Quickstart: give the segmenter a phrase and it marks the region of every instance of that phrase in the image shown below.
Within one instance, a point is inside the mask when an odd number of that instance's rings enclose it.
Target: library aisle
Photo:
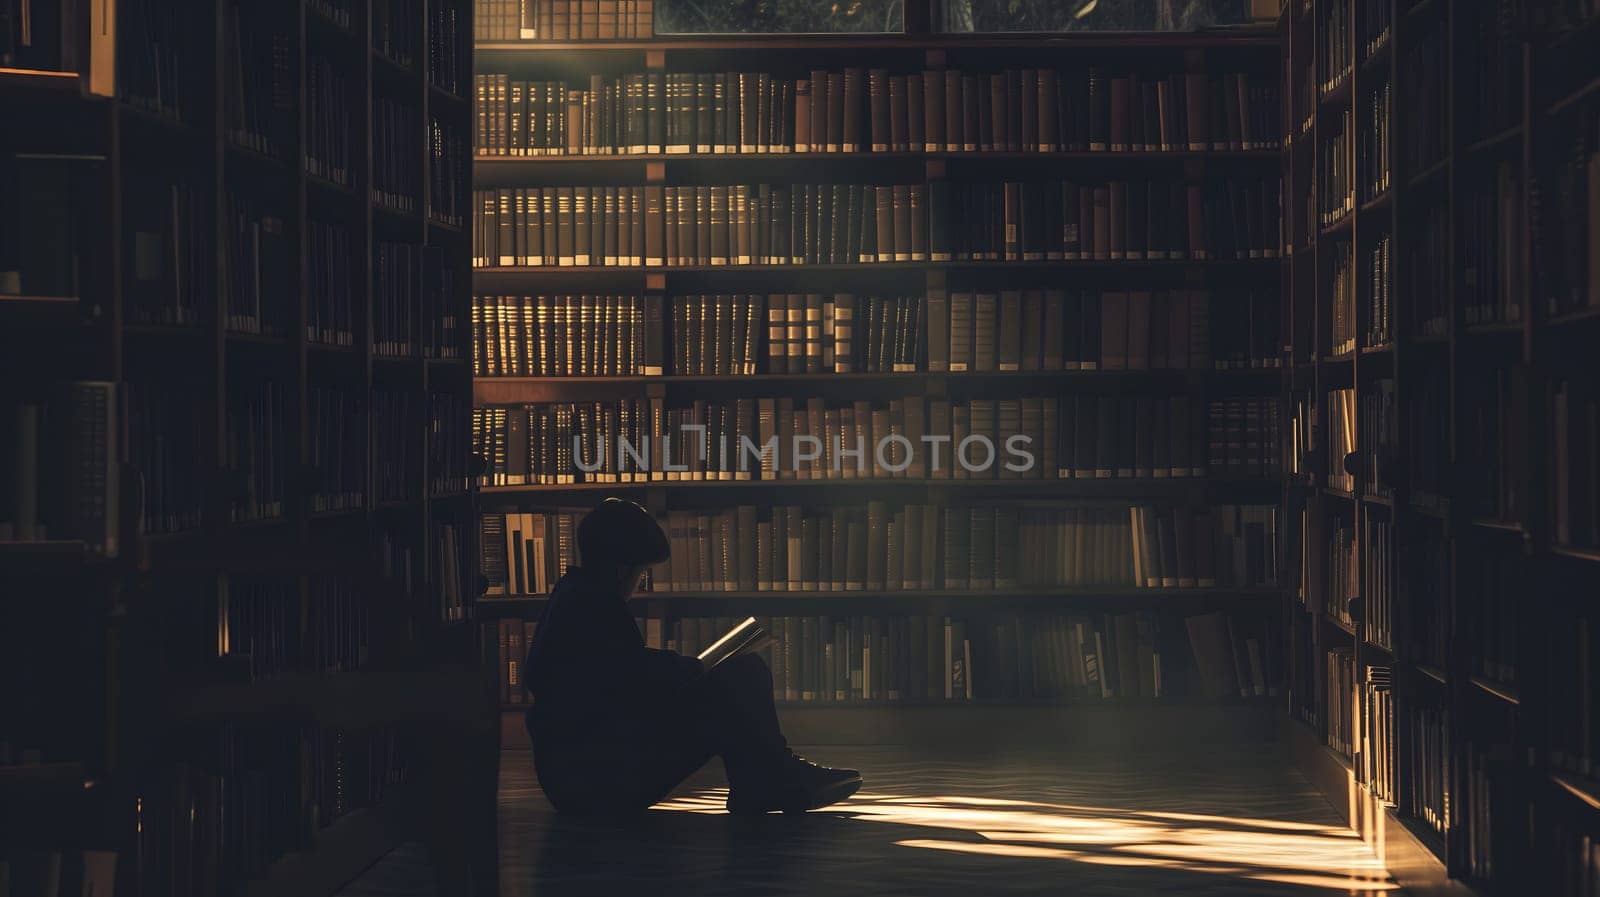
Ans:
[[[715,762],[663,803],[632,819],[602,821],[557,817],[538,789],[526,751],[505,751],[500,774],[500,872],[502,897],[615,893],[665,895],[1079,895],[1226,895],[1230,897],[1352,895],[1398,892],[1372,851],[1272,743],[1213,746],[1200,750],[954,753],[893,747],[830,746],[799,751],[822,762],[858,767],[867,782],[862,791],[842,805],[809,814],[737,821],[724,813],[725,787]],[[345,897],[421,897],[434,894],[425,849],[407,844],[339,893]]]

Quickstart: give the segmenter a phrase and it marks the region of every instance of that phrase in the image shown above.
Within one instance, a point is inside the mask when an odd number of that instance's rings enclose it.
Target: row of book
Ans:
[[[329,731],[307,726],[226,723],[186,734],[180,760],[143,772],[134,786],[139,798],[128,821],[127,849],[117,864],[117,894],[126,891],[136,895],[236,893],[263,876],[279,858],[312,849],[321,831],[356,810],[379,805],[390,790],[408,777],[407,751],[393,727],[382,727],[362,732]],[[110,886],[92,893],[113,893]]]
[[[1328,350],[1329,354],[1340,355],[1354,352],[1356,347],[1358,324],[1356,314],[1358,306],[1357,294],[1359,281],[1356,265],[1356,255],[1352,241],[1341,241],[1328,248],[1331,260],[1330,332]]]
[[[1391,36],[1393,24],[1393,13],[1391,4],[1382,0],[1363,0],[1356,19],[1360,25],[1358,39],[1363,59],[1374,55],[1385,45]]]
[[[1458,299],[1466,325],[1513,324],[1523,320],[1529,280],[1524,248],[1526,195],[1520,162],[1505,161],[1496,166],[1492,180],[1486,177],[1475,181],[1462,200],[1458,219],[1461,239],[1461,278]]]
[[[1356,38],[1353,27],[1352,0],[1328,0],[1317,5],[1321,26],[1317,33],[1320,44],[1318,79],[1320,90],[1325,93],[1330,92],[1341,84],[1353,69]]]
[[[1514,523],[1522,522],[1527,497],[1522,479],[1526,469],[1525,440],[1528,424],[1526,396],[1527,369],[1520,366],[1486,369],[1457,387],[1466,400],[1466,407],[1457,412],[1455,431],[1460,449],[1459,462],[1473,475],[1457,485],[1455,496],[1473,516]]]
[[[218,578],[215,603],[216,649],[219,665],[218,675],[234,681],[254,682],[293,673],[330,673],[360,669],[367,657],[370,612],[366,600],[347,580],[333,576],[309,577],[304,608],[301,603],[299,582],[294,578],[262,578],[227,576]]]
[[[202,469],[199,447],[202,443],[203,424],[191,403],[173,400],[168,391],[154,383],[131,381],[124,386],[127,428],[128,462],[138,473],[142,481],[144,506],[141,511],[142,529],[146,534],[162,534],[199,527],[206,485],[195,472]]]
[[[584,82],[521,80],[499,72],[475,75],[478,154],[491,156],[945,152],[1149,152],[1275,149],[1281,137],[1277,84],[1243,74],[1110,75],[1097,69],[1064,72],[1032,68],[985,72],[944,69],[900,74],[881,68],[848,67],[838,71],[812,69],[808,77],[790,78],[759,72],[594,74]]]
[[[274,16],[260,6],[234,1],[226,5],[224,41],[226,64],[224,91],[225,136],[234,144],[273,158],[283,158],[294,133],[295,56],[288,21],[281,15]]]
[[[633,39],[654,37],[654,0],[474,0],[474,40],[481,41],[538,40],[543,41]]]
[[[267,202],[232,191],[228,197],[228,218],[224,223],[222,277],[227,329],[236,332],[273,335],[286,334],[293,318],[291,301],[296,291],[292,276],[294,251],[284,221]],[[138,267],[134,277],[165,270],[198,277],[197,284],[207,283],[210,279],[191,269],[193,265],[212,262],[197,255],[207,249],[208,238],[186,246],[136,245],[135,255],[152,251],[173,251],[172,267]],[[194,293],[180,284],[162,285],[158,275],[147,282],[157,285],[155,295],[181,296]],[[186,311],[167,323],[196,323],[192,304],[180,301],[177,307]],[[197,220],[191,217],[186,223],[192,228]],[[200,229],[204,231],[204,218],[200,218]]]
[[[1552,897],[1589,897],[1600,892],[1600,837],[1584,832],[1572,824],[1556,821],[1538,831],[1536,846],[1545,868],[1555,870],[1552,874]]]
[[[470,157],[470,149],[466,144],[463,130],[446,119],[430,113],[428,137],[429,169],[428,185],[429,189],[427,213],[430,220],[452,227],[460,228],[466,222]]]
[[[70,539],[80,539],[90,553],[110,557],[118,555],[120,522],[118,441],[121,429],[117,391],[111,382],[79,381],[54,385],[45,393],[4,407],[9,425],[7,438],[0,440],[0,464],[6,475],[0,486],[0,541],[36,542]],[[142,437],[142,423],[130,428],[133,436]]]
[[[1406,802],[1403,809],[1410,818],[1419,820],[1441,836],[1450,829],[1453,817],[1449,795],[1454,789],[1448,783],[1450,748],[1450,730],[1447,711],[1441,707],[1413,701],[1406,706],[1409,734],[1407,740],[1408,765]]]
[[[367,435],[359,397],[346,389],[313,385],[307,388],[307,428],[309,435],[309,452],[306,466],[310,474],[310,511],[315,512],[345,511],[365,506],[367,463]]]
[[[212,296],[209,289],[215,267],[214,230],[210,225],[211,194],[200,190],[187,179],[168,182],[140,178],[125,185],[124,212],[132,238],[126,242],[129,277],[125,280],[123,298],[127,321],[141,325],[194,326],[199,323],[201,305]],[[228,248],[224,263],[231,276],[224,280],[230,307],[228,318],[231,330],[248,321],[248,312],[258,307],[259,292],[252,291],[260,282],[237,263],[245,260],[245,253],[265,248],[272,256],[272,236],[282,228],[261,230],[261,218],[247,218],[237,196],[229,197],[233,220],[223,232]],[[262,276],[276,277],[274,269],[262,268]]]
[[[1386,79],[1377,86],[1365,91],[1361,109],[1362,122],[1359,127],[1358,144],[1354,161],[1356,166],[1356,182],[1362,204],[1374,200],[1389,189],[1392,168],[1390,126],[1393,103],[1392,82]]]
[[[1525,35],[1520,32],[1516,14],[1497,8],[1497,4],[1477,4],[1466,10],[1458,24],[1456,50],[1459,60],[1471,60],[1471,64],[1464,66],[1463,79],[1458,91],[1464,113],[1458,125],[1467,143],[1500,134],[1521,123],[1523,108],[1523,60]]]
[[[1038,183],[816,184],[506,188],[473,192],[475,267],[601,266],[691,267],[741,265],[860,264],[919,261],[1176,260],[1273,258],[1279,253],[1279,181],[1276,177],[1186,184],[1180,182]]]
[[[1397,409],[1394,379],[1385,378],[1374,381],[1369,389],[1361,392],[1357,435],[1361,454],[1360,474],[1362,491],[1365,495],[1391,498],[1394,492],[1393,471],[1399,452],[1397,425]]]
[[[1588,106],[1573,113],[1571,150],[1558,159],[1551,173],[1541,183],[1541,202],[1535,205],[1536,225],[1535,251],[1539,266],[1538,284],[1547,317],[1600,307],[1600,115]]]
[[[120,102],[149,113],[180,122],[197,123],[206,113],[199,88],[212,82],[215,74],[209,49],[214,38],[209,26],[202,28],[201,23],[214,23],[215,5],[201,0],[122,0],[116,5],[117,39],[114,54],[116,62],[116,90]]]
[[[1367,643],[1391,650],[1394,645],[1394,621],[1396,604],[1394,584],[1397,545],[1394,525],[1387,510],[1379,511],[1366,507],[1360,510],[1360,577],[1358,593],[1363,600],[1361,631]]]
[[[470,69],[470,46],[463,27],[466,14],[465,8],[455,0],[427,0],[428,38],[427,76],[430,84],[452,95],[465,96],[466,74]]]
[[[1324,527],[1326,567],[1322,604],[1328,616],[1353,631],[1357,630],[1359,623],[1351,605],[1352,601],[1361,597],[1361,589],[1364,583],[1364,573],[1358,548],[1359,542],[1355,518],[1349,511],[1340,510],[1330,515]]]
[[[372,98],[371,196],[373,202],[402,213],[416,212],[421,201],[420,188],[423,177],[421,150],[415,138],[421,130],[421,113],[414,105],[379,93]]]
[[[429,412],[426,444],[428,477],[427,481],[431,496],[460,494],[467,490],[469,463],[470,403],[463,397],[451,392],[434,391],[428,394]]]
[[[1449,53],[1443,19],[1417,29],[1415,35],[1408,34],[1399,64],[1399,79],[1406,117],[1406,127],[1398,129],[1403,146],[1405,170],[1413,177],[1429,169],[1449,152],[1449,103],[1445,100]]]
[[[1323,718],[1325,745],[1349,761],[1353,758],[1358,734],[1356,730],[1356,703],[1359,699],[1358,680],[1353,651],[1348,647],[1341,646],[1325,650],[1324,681],[1326,686]]]
[[[1463,862],[1468,874],[1482,881],[1494,880],[1497,855],[1505,856],[1502,846],[1495,841],[1495,793],[1504,794],[1504,781],[1497,785],[1494,778],[1509,774],[1507,752],[1505,745],[1486,745],[1469,740],[1462,753],[1464,757],[1460,793],[1452,796],[1458,798],[1460,809],[1453,815],[1462,826]]]
[[[462,525],[450,521],[432,520],[429,525],[427,549],[431,551],[432,589],[431,601],[435,619],[446,624],[465,621],[469,614],[468,601],[477,594],[479,586],[473,573],[477,568],[472,556],[473,547],[469,541],[470,524]]]
[[[1182,618],[1147,612],[1095,615],[1044,615],[960,618],[932,616],[760,616],[757,621],[773,635],[774,643],[760,653],[772,672],[774,701],[781,703],[809,703],[1152,699],[1174,697],[1241,698],[1276,694],[1279,680],[1278,658],[1261,619],[1217,613]],[[483,625],[483,642],[496,647],[501,692],[506,704],[522,704],[529,700],[521,679],[523,659],[538,625],[532,621],[504,620]],[[693,656],[738,622],[731,617],[650,617],[637,620],[647,645]]]
[[[329,182],[347,187],[352,185],[353,161],[350,131],[351,115],[350,75],[330,60],[312,53],[306,58],[305,93],[305,138],[304,167],[308,173]]]
[[[234,477],[228,503],[228,518],[231,523],[280,518],[285,512],[286,485],[290,471],[287,463],[290,433],[286,422],[288,412],[281,384],[269,379],[243,384],[230,380],[226,417],[225,440],[222,453],[224,469]]]
[[[1392,322],[1392,234],[1385,232],[1362,251],[1362,265],[1369,285],[1363,346],[1374,347],[1392,344],[1394,337]]]
[[[1385,665],[1367,665],[1362,691],[1360,729],[1357,752],[1360,762],[1359,778],[1371,794],[1384,802],[1392,804],[1396,801],[1398,774],[1398,733],[1396,723],[1396,697],[1394,691],[1394,667]]]
[[[375,243],[372,269],[373,305],[371,317],[373,354],[395,357],[410,357],[418,354],[421,323],[420,319],[425,312],[425,297],[429,291],[424,276],[424,258],[430,251],[420,244],[380,240]]]
[[[1354,493],[1356,488],[1356,474],[1347,464],[1347,458],[1358,453],[1360,435],[1358,431],[1359,403],[1354,387],[1328,390],[1326,407],[1326,483],[1328,487],[1346,493]]]
[[[462,398],[447,392],[430,392],[425,398],[412,392],[376,388],[372,394],[372,427],[374,499],[379,503],[409,501],[419,498],[425,482],[432,496],[465,492],[468,466],[468,410]],[[425,430],[426,434],[425,444],[419,444],[417,435]],[[359,433],[338,438],[359,439]]]
[[[877,297],[846,293],[605,296],[601,295],[485,296],[473,298],[474,372],[479,376],[715,376],[841,373],[1245,369],[1277,366],[1278,306],[1275,291],[1220,291],[1214,304],[1211,291],[1193,290],[1088,293],[1055,289],[931,291],[926,297]],[[1211,327],[1211,315],[1220,317],[1222,326]]]
[[[1355,209],[1355,186],[1356,124],[1353,109],[1344,108],[1337,126],[1330,126],[1330,133],[1323,140],[1317,159],[1318,169],[1314,180],[1317,191],[1317,220],[1323,228],[1338,222]]]
[[[372,472],[374,501],[380,504],[413,500],[419,497],[422,487],[422,446],[417,444],[416,435],[422,428],[422,396],[410,391],[376,388],[371,393]]]
[[[1557,771],[1591,780],[1600,779],[1600,715],[1594,710],[1598,674],[1600,670],[1594,637],[1594,617],[1584,612],[1569,623],[1552,627],[1548,644],[1550,669],[1565,671],[1570,677],[1569,686],[1552,693],[1553,711],[1547,717],[1549,756],[1550,766]]]
[[[1406,303],[1409,309],[1409,326],[1412,338],[1438,340],[1446,339],[1450,332],[1450,312],[1449,301],[1452,294],[1452,276],[1451,235],[1448,205],[1433,203],[1425,207],[1418,222],[1407,228],[1405,269],[1408,275]]]
[[[913,503],[899,507],[877,499],[864,505],[815,508],[776,506],[767,513],[752,504],[715,511],[668,511],[662,521],[672,548],[672,559],[652,570],[645,591],[692,594],[729,591],[1002,591],[1021,588],[1189,588],[1262,586],[1276,583],[1278,572],[1276,510],[1271,506],[1221,506],[1205,511],[1149,507],[1044,509],[1021,505],[950,507]],[[563,570],[579,561],[573,536],[581,511],[488,513],[480,518],[481,566],[488,595],[538,595],[548,593]]]
[[[1547,501],[1551,538],[1558,545],[1586,548],[1600,547],[1600,439],[1600,391],[1583,378],[1566,378],[1553,381],[1548,388],[1547,416],[1549,445]]]
[[[370,24],[369,29],[371,47],[379,55],[401,67],[409,69],[415,65],[419,54],[419,33],[418,24],[421,18],[421,0],[373,0],[369,7]]]
[[[114,894],[116,889],[118,853],[113,850],[77,849],[33,849],[19,848],[8,850],[6,857],[0,859],[0,882],[6,882],[11,893],[48,895]]]
[[[1524,613],[1524,599],[1529,579],[1527,566],[1520,557],[1504,551],[1481,550],[1458,559],[1460,573],[1457,578],[1457,637],[1467,640],[1470,647],[1470,673],[1492,682],[1515,687],[1518,681],[1519,657],[1519,625]]]
[[[356,338],[354,280],[358,258],[354,255],[351,231],[344,225],[313,219],[307,223],[307,300],[306,341],[324,345],[346,347],[353,346]],[[389,304],[391,298],[385,295],[379,300]]]
[[[1446,589],[1450,581],[1449,559],[1442,531],[1437,527],[1418,527],[1405,542],[1406,562],[1400,569],[1402,578],[1399,584],[1405,598],[1394,603],[1396,608],[1404,607],[1406,616],[1404,656],[1414,663],[1442,671],[1449,668],[1449,629],[1446,610],[1449,606]]]
[[[822,397],[713,400],[669,408],[664,398],[490,406],[473,408],[474,451],[489,462],[480,484],[490,486],[830,479],[1125,479],[1201,477],[1208,472],[1237,476],[1263,476],[1280,470],[1277,415],[1271,400],[1239,398],[1212,400],[1204,409],[1191,397],[1082,395],[952,401],[915,396],[881,402],[830,403]]]
[[[1403,441],[1405,468],[1412,503],[1438,506],[1438,502],[1451,491],[1444,466],[1438,463],[1438,459],[1449,458],[1452,444],[1450,415],[1439,413],[1439,409],[1450,407],[1449,372],[1442,363],[1419,367],[1408,383],[1406,391],[1409,400],[1404,403],[1406,437]]]

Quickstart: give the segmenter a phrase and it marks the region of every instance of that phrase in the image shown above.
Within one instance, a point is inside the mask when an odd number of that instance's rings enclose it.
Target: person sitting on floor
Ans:
[[[668,560],[670,545],[657,521],[637,504],[612,497],[584,517],[576,532],[581,566],[569,568],[552,590],[530,645],[523,680],[533,699],[527,718],[538,781],[552,804],[563,813],[610,813],[642,810],[657,802],[715,755],[721,756],[731,785],[726,809],[731,813],[803,812],[846,799],[862,785],[858,771],[817,766],[792,752],[782,734],[773,700],[771,671],[757,654],[741,655],[706,672],[697,658],[646,647],[627,603],[649,566]]]

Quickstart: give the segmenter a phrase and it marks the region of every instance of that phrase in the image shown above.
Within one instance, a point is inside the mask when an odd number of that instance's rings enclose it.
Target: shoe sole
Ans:
[[[795,805],[783,807],[782,812],[789,814],[801,813],[835,804],[847,799],[859,790],[863,781],[859,776],[852,779],[842,781],[807,794],[808,801],[805,806]]]
[[[859,776],[845,780],[796,796],[802,798],[797,802],[757,809],[735,803],[729,803],[728,810],[730,814],[746,816],[763,815],[773,812],[782,812],[788,814],[797,814],[824,807],[843,801],[859,790],[863,780]]]

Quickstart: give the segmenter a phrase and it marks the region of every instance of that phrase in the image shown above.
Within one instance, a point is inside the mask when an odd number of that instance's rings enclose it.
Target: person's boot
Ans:
[[[747,783],[731,791],[727,803],[728,812],[737,815],[758,815],[776,811],[796,813],[819,808],[845,800],[860,788],[862,780],[858,770],[829,768],[812,763],[787,749],[779,761],[777,771],[761,778],[759,784]]]

